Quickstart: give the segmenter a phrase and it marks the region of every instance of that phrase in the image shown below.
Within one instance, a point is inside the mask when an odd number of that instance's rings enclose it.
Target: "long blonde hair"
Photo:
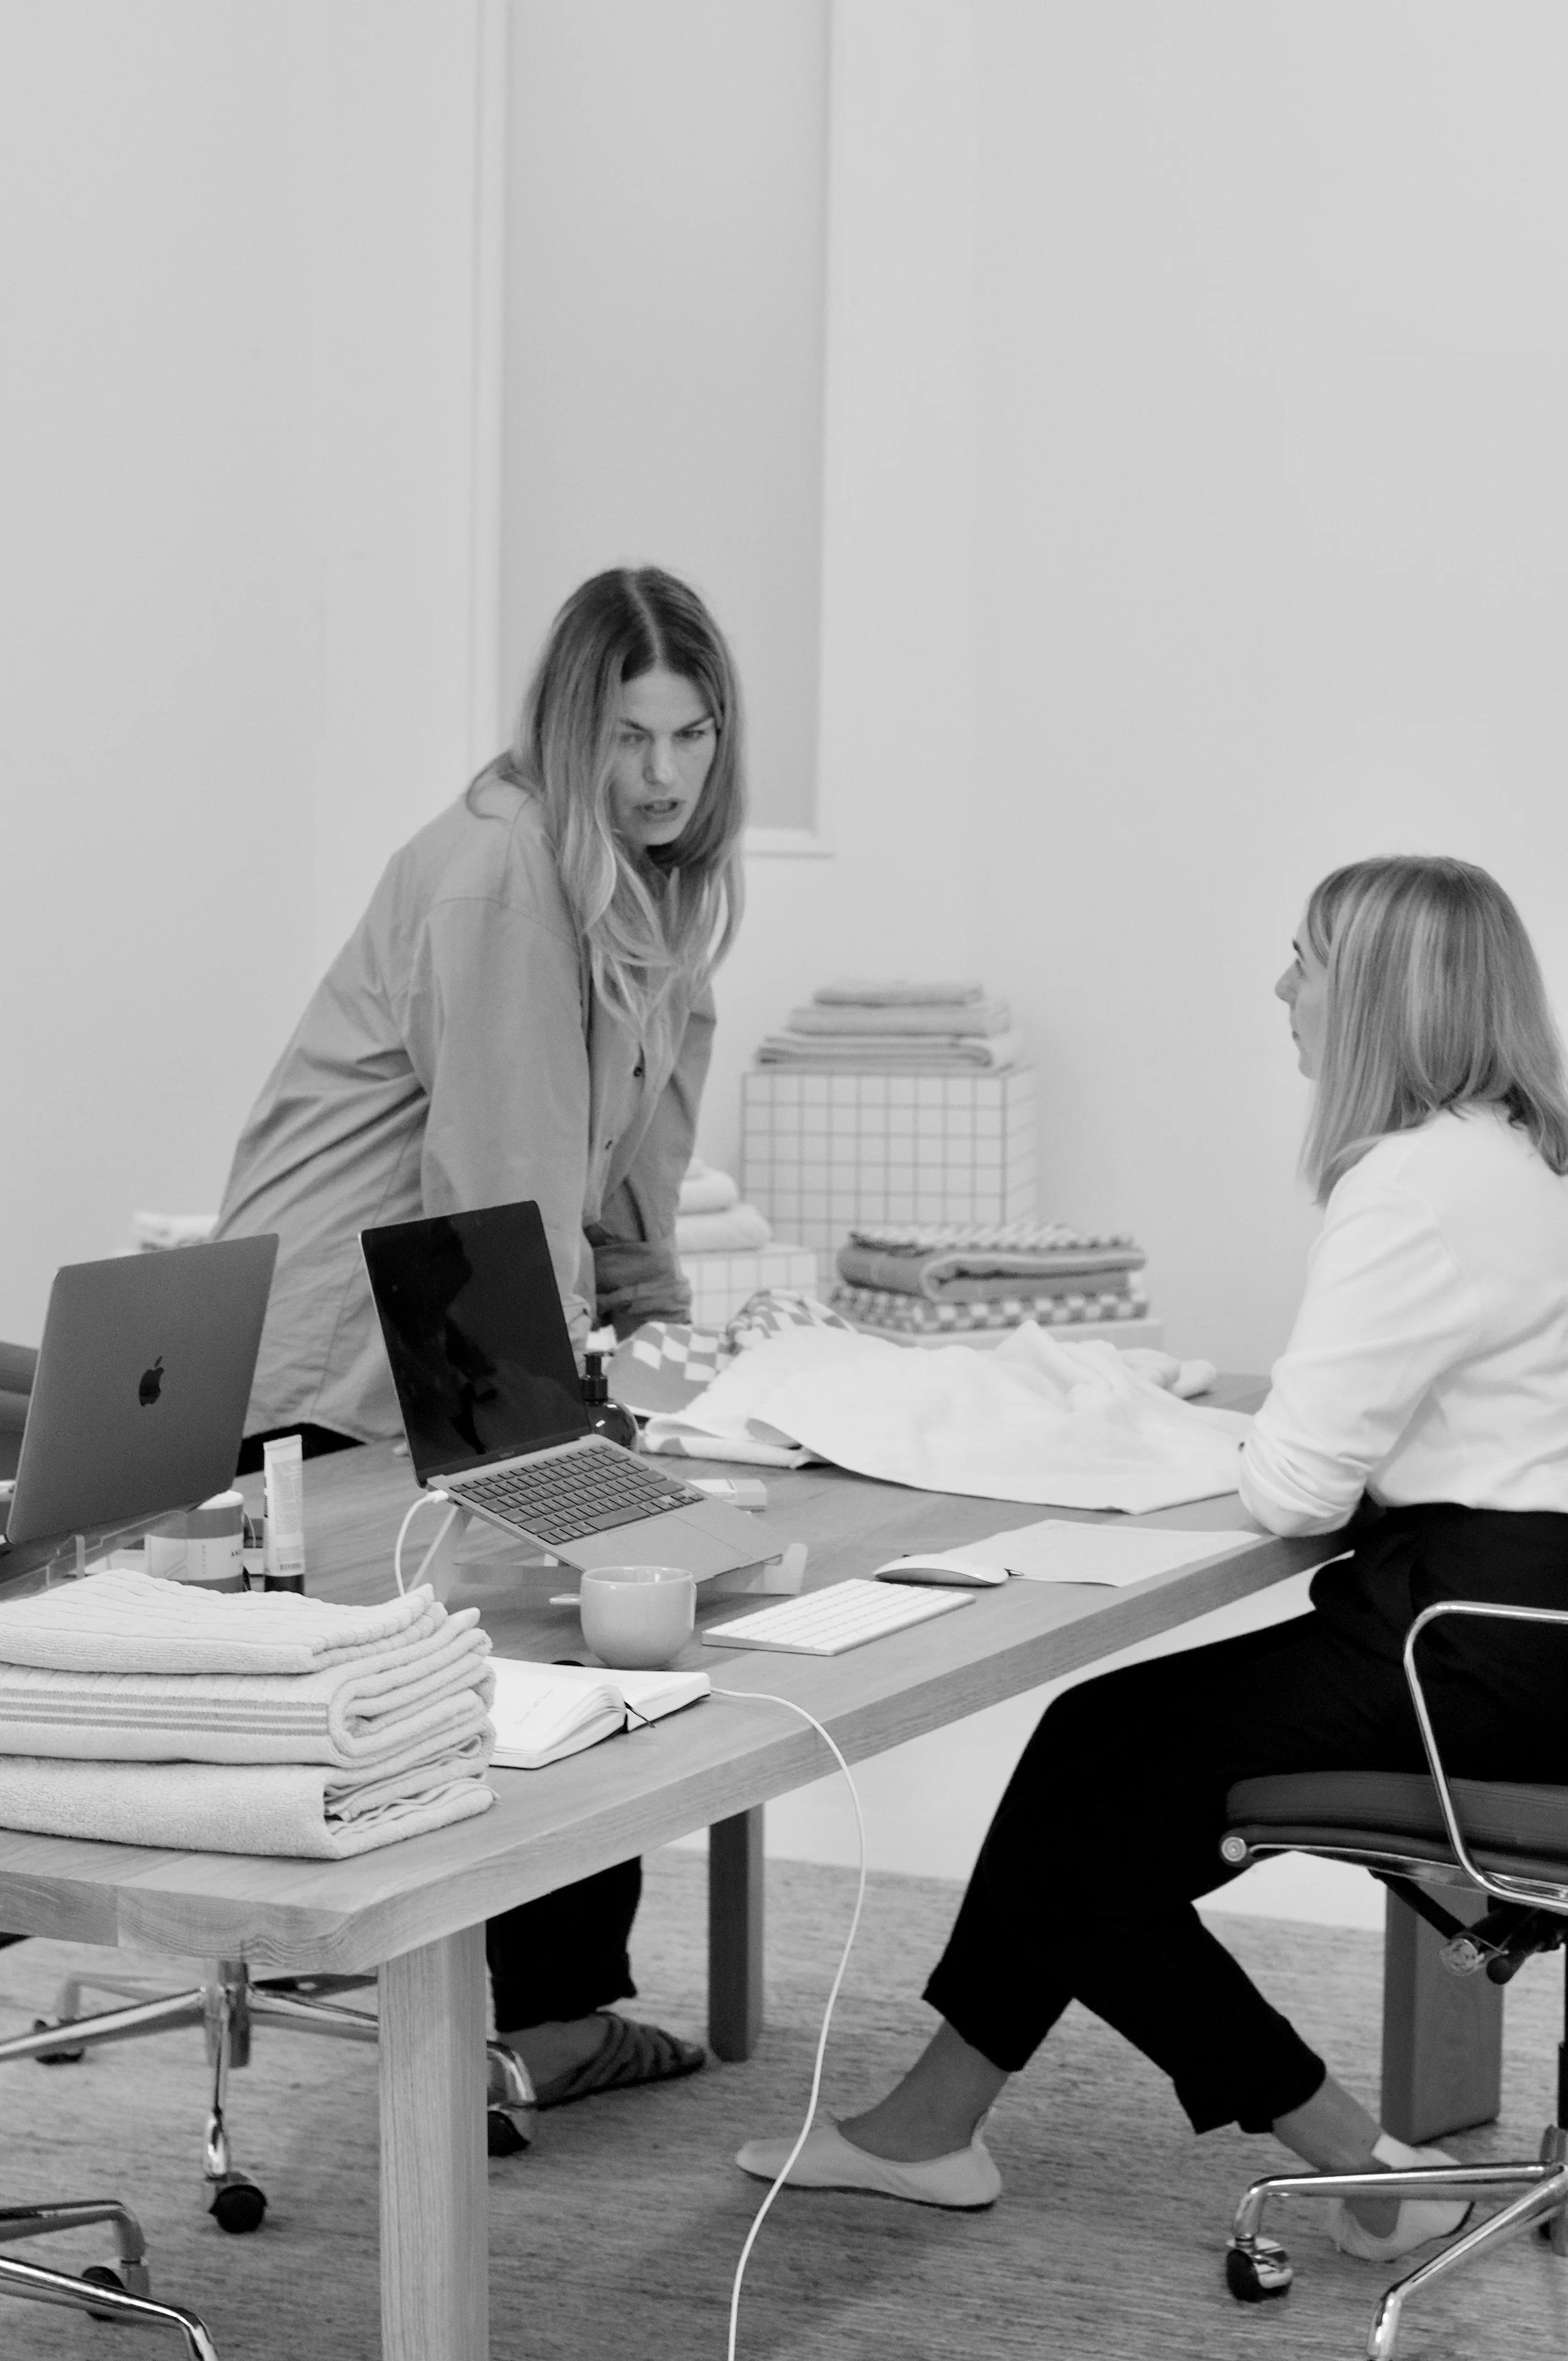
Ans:
[[[602,572],[578,588],[556,615],[524,698],[512,747],[481,777],[499,776],[539,796],[569,906],[587,949],[593,983],[600,998],[641,1034],[646,1032],[678,977],[703,980],[730,947],[744,902],[740,843],[746,815],[742,710],[735,667],[722,635],[698,594],[660,567]],[[692,682],[715,723],[715,750],[701,796],[689,822],[673,845],[641,855],[628,847],[614,827],[609,778],[623,686],[658,667]]]
[[[1305,924],[1308,941],[1327,970],[1325,1032],[1315,1095],[1303,1151],[1303,1169],[1320,1202],[1377,1138],[1419,1126],[1437,1112],[1488,1104],[1503,1107],[1555,1173],[1568,1172],[1568,1094],[1562,1046],[1532,946],[1511,899],[1486,871],[1454,860],[1406,856],[1365,861],[1336,870],[1320,883],[1310,898]]]

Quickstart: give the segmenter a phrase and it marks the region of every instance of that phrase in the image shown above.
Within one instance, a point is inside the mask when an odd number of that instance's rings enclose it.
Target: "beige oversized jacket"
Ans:
[[[245,1125],[228,1181],[216,1235],[280,1235],[280,1254],[247,1423],[249,1433],[307,1421],[368,1441],[399,1434],[401,1425],[356,1237],[363,1227],[438,1213],[532,1198],[540,1205],[574,1342],[580,1347],[593,1311],[625,1332],[645,1317],[682,1317],[690,1301],[673,1248],[675,1209],[711,1048],[712,996],[680,988],[645,1045],[598,1003],[533,796],[492,780],[435,818],[390,860],[364,917],[323,979]]]

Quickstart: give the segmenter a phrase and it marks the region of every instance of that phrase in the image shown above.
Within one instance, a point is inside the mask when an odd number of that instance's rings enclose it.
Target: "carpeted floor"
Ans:
[[[1244,2310],[1224,2292],[1221,2263],[1231,2210],[1249,2179],[1285,2164],[1274,2142],[1223,2132],[1195,2142],[1159,2077],[1100,2024],[1075,2010],[996,2111],[989,2137],[1007,2184],[999,2206],[981,2217],[937,2215],[869,2198],[784,2192],[764,2227],[748,2273],[739,2349],[747,2361],[1354,2361],[1384,2274],[1337,2255],[1299,2213],[1290,2227],[1299,2281],[1285,2303]],[[259,2235],[225,2237],[197,2202],[205,2081],[199,2037],[179,2034],[95,2054],[81,2068],[10,2067],[0,2081],[0,2200],[120,2192],[139,2209],[152,2244],[155,2287],[203,2313],[225,2361],[368,2361],[378,2356],[374,2060],[361,2048],[266,2034],[231,2094],[236,2160],[267,2188],[272,2206]],[[848,1872],[774,1862],[769,1879],[769,2030],[756,2058],[663,2090],[615,2096],[547,2115],[532,2153],[491,2166],[492,2352],[512,2361],[722,2361],[731,2272],[760,2191],[729,2165],[734,2147],[752,2131],[790,2129],[805,2102],[817,2025],[853,1894]],[[917,1987],[948,1927],[958,1890],[945,1882],[876,1878],[829,2051],[826,2103],[842,2113],[883,2089],[930,2028]],[[1357,1932],[1228,1917],[1222,1934],[1354,2088],[1375,2094],[1380,1942]],[[1441,2288],[1407,2323],[1400,2361],[1491,2361],[1568,2345],[1568,2271],[1530,2238]],[[689,2034],[701,2030],[705,1863],[672,1851],[652,1860],[638,1945],[639,2011]],[[1537,1961],[1510,1990],[1504,2120],[1454,2144],[1470,2156],[1531,2155],[1550,2105],[1563,1969]],[[36,1942],[0,1953],[0,2030],[22,2029],[47,2008],[65,1964],[105,1955]],[[0,2356],[90,2356],[114,2333],[67,2313],[0,2300]],[[83,2264],[104,2250],[89,2235],[23,2250]]]

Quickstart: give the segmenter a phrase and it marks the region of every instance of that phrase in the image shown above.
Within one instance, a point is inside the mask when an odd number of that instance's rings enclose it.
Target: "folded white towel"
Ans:
[[[737,1203],[724,1211],[678,1216],[675,1227],[675,1243],[677,1254],[752,1252],[771,1243],[772,1226],[757,1208],[748,1203]]]
[[[91,1672],[308,1674],[406,1638],[437,1603],[428,1585],[374,1606],[340,1605],[285,1593],[217,1594],[130,1569],[115,1569],[0,1604],[0,1663]]]
[[[496,1800],[484,1776],[491,1741],[488,1723],[464,1743],[389,1773],[383,1765],[356,1773],[300,1765],[235,1766],[188,1763],[127,1764],[0,1757],[0,1828],[170,1850],[343,1859],[482,1813]]]
[[[677,1212],[683,1216],[722,1212],[739,1202],[740,1188],[731,1177],[694,1159],[688,1166],[680,1189]]]
[[[474,1631],[437,1652],[401,1686],[347,1665],[308,1675],[172,1675],[62,1674],[31,1668],[0,1667],[0,1753],[133,1763],[309,1763],[362,1770],[395,1758],[415,1741],[461,1742],[483,1724],[494,1692],[486,1635]]]

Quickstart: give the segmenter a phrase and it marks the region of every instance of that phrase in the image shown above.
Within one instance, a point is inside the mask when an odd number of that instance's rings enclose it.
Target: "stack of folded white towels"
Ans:
[[[1020,1062],[1024,1049],[1007,1002],[988,996],[979,981],[849,980],[828,983],[815,992],[809,1004],[791,1011],[785,1028],[764,1038],[756,1054],[759,1065],[833,1071],[956,1073],[1003,1070]]]
[[[449,1614],[426,1586],[377,1606],[339,1605],[285,1593],[219,1594],[129,1570],[113,1570],[0,1605],[0,1827],[163,1849],[341,1859],[477,1815],[495,1800],[485,1774],[493,1750],[491,1646],[472,1609]]]
[[[688,1167],[680,1191],[675,1234],[676,1252],[683,1257],[703,1253],[738,1254],[753,1252],[770,1244],[773,1235],[770,1223],[756,1207],[740,1201],[739,1186],[732,1178],[694,1159]]]

